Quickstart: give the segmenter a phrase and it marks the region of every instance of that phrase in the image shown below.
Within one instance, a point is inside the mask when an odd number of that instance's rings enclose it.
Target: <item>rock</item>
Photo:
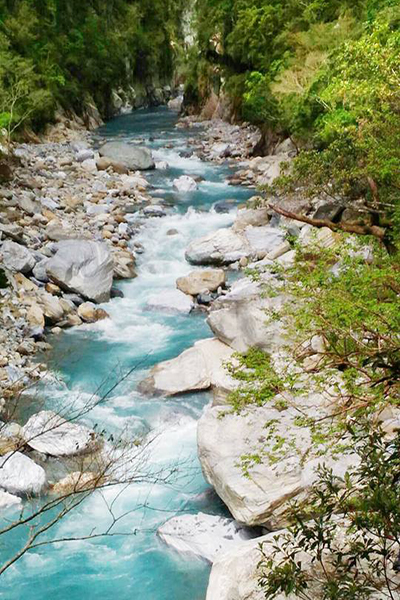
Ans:
[[[275,532],[262,537],[236,545],[227,551],[218,555],[214,563],[212,568],[208,586],[206,600],[265,600],[265,594],[259,586],[259,581],[261,574],[259,566],[262,556],[260,549],[260,545],[266,542],[274,543]],[[289,597],[284,594],[275,595],[275,600],[285,600]],[[290,600],[297,600],[297,596],[290,596]]]
[[[18,205],[21,210],[31,216],[35,214],[40,212],[41,208],[38,202],[35,202],[32,198],[27,195],[21,195],[17,200]]]
[[[96,308],[96,306],[89,302],[85,302],[79,306],[77,311],[78,315],[84,322],[93,323],[104,319],[109,317],[108,313],[103,309]]]
[[[100,156],[105,157],[123,165],[129,169],[134,171],[139,170],[147,170],[156,168],[150,150],[142,147],[135,146],[122,142],[108,142],[99,149]]]
[[[267,225],[260,227],[248,226],[245,230],[244,234],[251,248],[251,255],[261,259],[281,246],[285,240],[285,233],[283,230],[271,227]]]
[[[258,227],[265,225],[267,225],[270,219],[269,209],[265,208],[253,209],[249,209],[245,208],[238,211],[233,227],[234,231],[241,231],[245,229],[249,226],[253,226]]]
[[[45,317],[54,322],[58,321],[62,318],[64,314],[64,310],[58,298],[42,290],[39,297],[42,304],[43,312]]]
[[[77,152],[76,157],[77,162],[83,163],[84,161],[89,160],[94,158],[94,151],[88,148],[84,148],[86,149],[82,149]]]
[[[177,229],[173,228],[171,229],[169,229],[166,233],[166,235],[170,236],[174,236],[179,234],[179,231]]]
[[[178,97],[171,99],[168,103],[168,108],[171,110],[178,111],[179,113],[182,107],[183,100],[183,96],[178,96]]]
[[[157,310],[174,313],[189,314],[193,307],[193,301],[184,293],[178,290],[166,290],[150,297],[147,303],[147,309],[152,310]]]
[[[121,163],[106,157],[99,157],[96,161],[97,170],[102,171],[110,168],[116,173],[129,175],[129,168]]]
[[[39,495],[45,488],[47,483],[45,470],[28,457],[19,452],[10,452],[0,458],[0,488],[3,488],[8,493],[22,496]]]
[[[31,328],[34,335],[39,334],[43,331],[45,324],[45,320],[44,313],[41,307],[36,303],[32,303],[27,312],[27,320]]]
[[[83,169],[89,173],[96,173],[97,171],[97,167],[96,162],[95,160],[91,158],[92,159],[87,159],[82,162],[81,165]]]
[[[192,264],[201,265],[213,264],[218,265],[229,264],[238,261],[241,257],[250,255],[250,248],[246,239],[241,235],[235,232],[231,229],[220,229],[202,238],[194,240],[187,249],[185,255],[186,259]]]
[[[334,202],[325,202],[321,204],[313,215],[313,219],[319,219],[337,222],[340,220],[340,217],[344,210],[344,206]]]
[[[74,422],[69,422],[52,411],[41,411],[31,417],[22,429],[22,434],[27,444],[33,449],[39,452],[53,456],[70,456],[93,450],[97,442],[93,431],[84,426]]]
[[[175,517],[169,520],[158,529],[158,535],[166,544],[181,553],[191,554],[213,563],[219,554],[227,551],[246,540],[256,537],[254,530],[244,527],[232,519],[201,513],[196,514],[188,514]]]
[[[216,300],[213,304],[207,322],[215,335],[223,342],[240,352],[244,352],[254,346],[268,352],[273,352],[281,348],[283,344],[281,323],[273,320],[266,325],[267,318],[266,310],[280,310],[285,300],[282,295],[274,295],[270,297],[263,297],[260,284],[245,278],[234,283],[230,291]]]
[[[269,260],[274,260],[278,258],[291,251],[291,247],[289,242],[285,240],[273,250],[269,252],[265,257]]]
[[[166,216],[166,212],[164,208],[162,206],[158,205],[150,205],[152,206],[148,206],[143,209],[143,213],[147,216],[154,217],[162,217]]]
[[[221,286],[225,285],[226,278],[225,273],[222,269],[195,271],[184,277],[178,278],[176,284],[178,289],[184,293],[189,295],[196,296],[206,291],[214,292]]]
[[[290,139],[292,138],[286,138],[286,139],[279,143],[276,147],[274,151],[274,155],[297,153],[298,151],[296,146],[292,140]]]
[[[97,474],[90,472],[83,472],[79,471],[71,473],[55,484],[52,488],[52,492],[58,495],[64,495],[94,489],[103,483]]]
[[[203,390],[214,387],[230,390],[235,389],[235,383],[230,377],[224,367],[225,361],[232,359],[233,351],[224,344],[215,339],[207,339],[195,343],[193,347],[185,351],[175,359],[160,363],[151,370],[149,375],[139,386],[140,391],[148,395],[161,394],[172,396],[190,391]]]
[[[4,510],[7,509],[11,507],[20,507],[22,502],[20,498],[7,492],[3,491],[0,490],[0,510]]]
[[[249,526],[264,526],[271,530],[280,529],[288,524],[291,500],[306,502],[312,485],[317,479],[317,468],[324,463],[337,475],[343,476],[347,468],[355,465],[355,456],[343,455],[334,460],[328,456],[319,457],[313,445],[310,430],[299,425],[296,420],[299,414],[313,416],[329,415],[329,399],[314,393],[302,396],[292,397],[288,408],[282,411],[271,402],[262,407],[251,405],[246,408],[245,414],[227,413],[226,408],[218,406],[207,408],[198,424],[198,454],[206,480],[213,486],[236,520]],[[287,440],[281,453],[274,450],[275,442],[280,439]],[[250,456],[259,458],[246,464],[243,458]],[[273,423],[273,429],[268,428]]]
[[[319,228],[315,228],[310,225],[305,225],[302,229],[299,236],[299,241],[302,246],[320,246],[324,248],[329,248],[334,246],[340,239],[340,235],[335,233],[327,227]]]
[[[84,297],[95,302],[103,302],[109,300],[113,277],[114,264],[108,247],[100,242],[81,240],[69,240],[58,243],[55,256],[47,262],[46,270],[49,277],[63,289],[80,294]]]
[[[232,210],[237,206],[237,202],[234,200],[230,200],[232,201],[223,201],[215,203],[214,208],[215,212],[219,214],[229,213]]]
[[[186,176],[182,176],[178,178],[173,180],[173,186],[178,192],[185,193],[191,192],[197,190],[198,186],[196,182],[192,177]]]
[[[131,279],[137,276],[135,269],[135,257],[131,252],[127,251],[120,251],[113,254],[114,266],[114,271],[113,271],[115,279]]]
[[[49,282],[49,279],[46,271],[46,267],[48,260],[48,258],[44,258],[35,264],[34,268],[33,268],[32,272],[35,278],[39,281],[45,283]]]
[[[48,239],[56,242],[76,238],[78,235],[78,233],[62,223],[56,219],[52,219],[47,225],[45,231],[46,235]]]
[[[35,265],[35,260],[31,252],[23,246],[12,241],[6,240],[1,247],[1,252],[3,259],[3,263],[6,268],[13,272],[29,273]]]

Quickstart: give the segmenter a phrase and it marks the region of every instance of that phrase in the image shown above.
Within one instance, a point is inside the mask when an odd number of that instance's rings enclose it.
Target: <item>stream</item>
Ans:
[[[152,297],[158,297],[175,288],[176,279],[194,269],[185,261],[184,252],[191,240],[233,223],[234,211],[220,215],[213,208],[216,202],[231,199],[241,203],[252,195],[252,190],[228,186],[226,178],[231,172],[230,166],[204,162],[195,156],[183,158],[180,153],[187,153],[189,138],[201,137],[201,128],[183,129],[175,127],[177,115],[164,108],[140,111],[114,119],[95,133],[98,141],[115,139],[141,143],[152,149],[156,161],[167,161],[169,168],[144,174],[153,188],[152,196],[163,198],[168,207],[164,218],[147,218],[134,240],[143,244],[144,251],[137,259],[137,278],[117,284],[125,297],[115,298],[103,306],[112,318],[73,329],[54,340],[50,364],[59,380],[46,385],[40,393],[47,407],[56,410],[71,403],[84,405],[94,394],[100,396],[128,371],[136,367],[128,378],[123,381],[83,419],[86,424],[107,430],[107,435],[117,436],[123,430],[133,437],[151,432],[155,440],[150,447],[150,462],[160,468],[175,466],[179,475],[171,484],[134,484],[123,488],[115,503],[116,513],[128,513],[117,527],[136,535],[55,544],[40,548],[26,555],[3,575],[0,597],[9,600],[41,600],[53,598],[59,600],[105,599],[132,600],[204,600],[210,567],[205,561],[188,556],[182,556],[165,546],[156,535],[157,527],[175,514],[200,511],[226,515],[226,509],[203,479],[196,453],[196,426],[203,409],[211,399],[208,393],[189,394],[171,399],[160,397],[146,398],[137,391],[137,384],[154,364],[176,356],[198,340],[213,336],[205,321],[205,313],[197,312],[187,315],[171,314],[146,308]],[[110,487],[103,494],[95,493],[75,512],[67,516],[52,532],[52,536],[85,535],[90,529],[106,527],[110,517],[104,497],[111,503],[118,491]],[[172,186],[173,179],[183,174],[204,177],[197,191],[185,194],[177,193]],[[7,542],[20,545],[20,540],[11,538]],[[29,412],[35,412],[34,401]]]

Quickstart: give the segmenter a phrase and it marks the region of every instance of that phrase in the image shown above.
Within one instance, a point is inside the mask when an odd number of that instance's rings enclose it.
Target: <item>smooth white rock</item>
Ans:
[[[24,426],[22,430],[22,435],[28,445],[39,452],[53,456],[69,456],[81,453],[90,449],[94,446],[95,438],[94,432],[88,428],[75,422],[69,422],[64,419],[52,411],[42,411],[33,415]]]
[[[7,239],[2,245],[0,249],[0,253],[2,256],[2,262],[6,268],[13,272],[18,272],[27,273],[32,270],[36,262],[33,255],[28,249],[21,245]]]
[[[173,180],[173,187],[179,192],[185,193],[190,192],[197,190],[198,186],[197,182],[191,177],[185,175]]]
[[[22,502],[20,497],[19,499],[19,497],[4,491],[0,490],[0,510],[9,509],[7,508],[21,506]]]
[[[221,552],[225,552],[246,540],[253,539],[256,535],[255,531],[241,525],[232,519],[203,513],[176,516],[164,523],[158,530],[158,534],[165,543],[180,553],[191,554],[212,563]]]
[[[105,243],[83,240],[66,240],[58,243],[56,255],[47,262],[46,270],[49,277],[59,285],[71,292],[75,292],[90,300],[97,302],[103,302],[109,300],[113,277],[113,261],[109,249]]]
[[[28,457],[19,452],[10,452],[0,458],[0,488],[2,488],[7,492],[18,495],[38,495],[43,491],[47,483],[45,470]]]
[[[229,391],[235,388],[236,382],[228,375],[223,363],[232,359],[233,353],[232,349],[214,338],[196,342],[193,347],[185,351],[176,358],[160,363],[151,369],[149,376],[140,384],[140,389],[143,393],[150,394],[163,393],[166,397],[191,391],[210,389],[211,386]]]

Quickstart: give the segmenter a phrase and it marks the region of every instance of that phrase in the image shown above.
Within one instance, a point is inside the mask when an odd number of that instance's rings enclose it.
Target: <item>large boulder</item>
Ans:
[[[285,231],[281,229],[271,227],[267,225],[261,227],[259,226],[250,226],[245,229],[245,237],[252,251],[252,255],[257,258],[261,259],[278,248],[285,240]]]
[[[29,273],[35,265],[35,260],[33,254],[25,247],[12,241],[7,240],[2,245],[0,250],[2,257],[2,262],[7,269],[13,272]]]
[[[232,359],[233,351],[226,345],[215,339],[207,339],[195,343],[193,347],[185,351],[176,358],[158,364],[151,370],[149,375],[139,386],[140,391],[149,395],[162,394],[166,396],[172,396],[191,391],[205,390],[211,387],[227,390],[234,389],[235,383],[228,374],[223,363]]]
[[[28,457],[19,452],[9,452],[0,458],[0,487],[10,494],[21,495],[38,495],[44,490],[47,484],[45,470]]]
[[[259,564],[262,558],[262,554],[260,548],[260,544],[267,542],[273,543],[273,538],[276,534],[273,533],[259,538],[241,543],[218,555],[212,567],[207,593],[206,600],[265,600],[265,595],[259,586],[259,579],[261,575]],[[277,600],[288,600],[284,594],[280,594],[274,598]]]
[[[109,300],[112,285],[114,264],[109,249],[104,243],[84,240],[67,240],[58,243],[56,255],[50,259],[46,266],[46,271],[50,279],[67,291],[75,292],[94,302],[103,302]]]
[[[178,278],[176,282],[177,288],[186,294],[196,296],[206,291],[213,292],[217,290],[221,286],[225,286],[226,277],[225,272],[221,269],[205,270],[194,271],[183,277]]]
[[[146,148],[135,146],[122,142],[108,142],[99,149],[99,153],[101,157],[105,157],[125,166],[129,169],[134,171],[139,170],[147,170],[154,169],[155,165],[151,151]]]
[[[219,265],[230,264],[243,258],[252,259],[261,259],[281,245],[285,238],[285,232],[281,229],[268,226],[258,226],[248,225],[243,230],[239,228],[228,228],[218,230],[202,238],[194,240],[187,249],[185,256],[189,263],[200,265]]]
[[[270,219],[270,209],[266,208],[250,209],[252,208],[245,208],[238,211],[233,227],[233,229],[237,231],[241,231],[245,229],[249,226],[253,226],[258,227],[262,226],[267,225]]]
[[[221,265],[233,263],[243,258],[248,257],[251,252],[250,247],[244,236],[228,228],[224,228],[216,231],[204,237],[194,240],[189,246],[186,251],[185,256],[189,263],[197,265]]]
[[[298,422],[298,415],[321,416],[330,414],[329,399],[315,392],[304,396],[292,397],[288,402],[288,407],[283,411],[277,401],[282,399],[279,395],[275,402],[262,407],[251,405],[242,413],[227,412],[225,407],[211,407],[206,410],[198,423],[198,454],[206,480],[213,486],[236,520],[249,526],[265,526],[272,531],[287,526],[291,500],[307,501],[311,487],[317,478],[317,468],[324,463],[333,470],[336,475],[343,476],[347,468],[355,464],[354,456],[344,455],[335,460],[329,457],[318,457],[317,450],[312,442],[311,432]]]
[[[169,546],[181,553],[194,555],[213,563],[218,555],[245,541],[256,537],[256,531],[239,524],[232,519],[203,513],[176,516],[164,523],[158,530],[159,537]]]
[[[281,308],[284,302],[284,297],[280,295],[263,296],[261,284],[246,278],[235,282],[228,294],[220,297],[213,304],[207,322],[214,334],[223,342],[239,352],[244,352],[251,347],[256,347],[270,352],[281,348],[284,342],[282,335],[282,325],[277,321],[273,320],[267,323],[267,310],[277,310]]]
[[[53,456],[70,456],[86,452],[92,449],[96,446],[96,440],[94,432],[88,428],[82,425],[73,422],[69,422],[52,411],[41,411],[30,418],[22,429],[22,435],[28,446],[39,452]]]

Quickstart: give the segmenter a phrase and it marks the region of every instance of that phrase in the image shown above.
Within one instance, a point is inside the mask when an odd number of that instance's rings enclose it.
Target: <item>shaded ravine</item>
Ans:
[[[150,462],[158,467],[176,465],[179,470],[179,478],[171,485],[133,485],[124,490],[116,505],[117,512],[124,513],[145,502],[149,507],[131,513],[120,525],[121,530],[136,531],[134,536],[55,545],[43,548],[24,557],[3,576],[0,597],[9,600],[40,600],[53,597],[62,600],[78,600],[84,597],[99,600],[117,596],[119,600],[138,598],[142,600],[204,600],[210,567],[203,561],[180,555],[165,547],[155,534],[157,527],[175,513],[202,511],[220,514],[226,510],[203,479],[196,453],[196,423],[203,409],[210,399],[208,393],[190,394],[173,399],[143,397],[135,389],[151,366],[162,360],[174,357],[199,339],[212,337],[203,314],[177,315],[147,309],[150,299],[175,288],[175,279],[194,269],[185,261],[184,252],[191,240],[233,222],[234,214],[218,214],[212,209],[215,202],[228,199],[244,201],[251,195],[250,190],[229,187],[225,180],[230,171],[228,166],[202,162],[198,157],[182,158],[178,153],[188,151],[188,139],[202,136],[199,129],[184,130],[175,128],[176,115],[162,108],[151,111],[141,111],[115,119],[96,133],[99,138],[134,140],[152,148],[157,161],[167,161],[170,168],[147,174],[153,196],[163,198],[170,206],[165,217],[142,220],[142,227],[133,241],[143,244],[144,253],[138,256],[138,278],[118,285],[125,295],[104,305],[111,319],[71,330],[55,341],[50,364],[59,376],[59,383],[46,386],[40,393],[41,402],[45,396],[47,407],[54,409],[67,406],[71,402],[84,404],[103,383],[103,391],[130,369],[138,365],[129,378],[122,382],[104,402],[100,402],[85,418],[86,424],[98,426],[117,436],[121,430],[129,430],[132,436],[150,431],[156,438],[151,451]],[[81,508],[58,525],[57,535],[82,535],[93,527],[102,528],[108,523],[109,513],[101,496],[95,493]],[[183,174],[204,177],[197,191],[187,194],[177,194],[172,187],[172,179]],[[115,489],[104,492],[110,500],[116,495]],[[29,412],[35,412],[34,401]],[[132,214],[133,221],[141,217]],[[7,539],[10,544],[19,540]]]

